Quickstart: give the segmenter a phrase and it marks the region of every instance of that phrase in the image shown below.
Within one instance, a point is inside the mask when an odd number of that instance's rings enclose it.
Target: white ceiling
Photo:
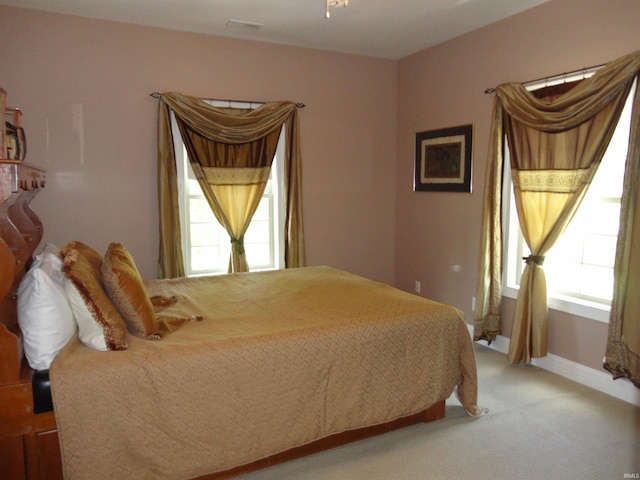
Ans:
[[[347,8],[337,7],[331,9],[331,18],[325,19],[326,0],[0,0],[0,4],[48,11],[207,34],[261,41],[392,59],[398,59],[541,4],[550,0],[350,0]],[[264,24],[259,30],[226,26],[229,19]]]

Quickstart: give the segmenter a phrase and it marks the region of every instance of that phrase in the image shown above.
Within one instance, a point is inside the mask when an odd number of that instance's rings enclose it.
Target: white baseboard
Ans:
[[[532,359],[532,364],[538,367],[599,391],[637,406],[640,406],[640,390],[632,384],[629,380],[622,378],[614,381],[611,375],[605,371],[600,371],[552,354],[547,354],[545,358]],[[509,340],[507,337],[499,336],[488,347],[505,354],[508,353]],[[469,325],[470,334],[473,335],[473,326]],[[483,341],[482,345],[487,345]]]

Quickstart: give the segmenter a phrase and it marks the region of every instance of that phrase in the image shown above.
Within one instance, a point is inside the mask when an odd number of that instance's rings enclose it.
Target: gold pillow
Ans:
[[[110,243],[101,268],[102,279],[106,290],[111,300],[125,320],[129,332],[135,336],[147,339],[160,339],[180,326],[185,321],[181,319],[173,319],[159,320],[156,316],[151,300],[135,263],[131,255],[124,246],[118,243]]]
[[[125,322],[111,302],[102,284],[100,271],[102,263],[102,257],[93,249],[78,241],[72,241],[60,251],[59,255],[62,260],[62,271],[66,278],[65,288],[74,316],[78,325],[80,340],[89,347],[100,350],[123,350],[127,348],[126,338],[127,334]]]

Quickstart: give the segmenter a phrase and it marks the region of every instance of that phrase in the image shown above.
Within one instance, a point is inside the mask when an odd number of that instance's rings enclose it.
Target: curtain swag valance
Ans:
[[[200,99],[174,92],[160,94],[161,101],[169,106],[177,117],[190,129],[206,139],[228,144],[245,144],[258,140],[275,131],[279,131],[283,124],[295,114],[297,107],[293,102],[274,102],[266,103],[255,109],[244,109],[215,107]]]
[[[591,118],[604,108],[623,97],[627,97],[634,79],[640,66],[640,54],[636,52],[612,62],[600,69],[595,75],[580,82],[566,94],[551,102],[538,98],[521,83],[507,83],[496,87],[496,95],[502,107],[508,115],[525,125],[546,132],[557,132],[572,128]]]

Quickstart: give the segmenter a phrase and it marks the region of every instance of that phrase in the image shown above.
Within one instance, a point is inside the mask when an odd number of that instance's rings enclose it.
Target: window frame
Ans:
[[[504,144],[503,186],[502,194],[503,202],[502,223],[504,227],[505,236],[503,240],[503,262],[502,295],[508,298],[517,299],[519,288],[519,283],[524,267],[524,263],[521,259],[528,250],[522,234],[515,210],[508,145],[505,135]],[[611,300],[607,303],[596,302],[588,299],[566,294],[548,289],[548,308],[608,324],[611,308]],[[531,84],[526,86],[528,90],[536,90],[550,85],[548,82],[544,84]],[[636,87],[635,83],[627,100],[626,108],[630,107]],[[594,71],[586,73],[581,72],[581,78],[586,78],[596,72]],[[556,82],[576,80],[575,76],[569,80],[565,77]]]
[[[284,268],[285,262],[284,229],[285,216],[284,185],[285,129],[283,125],[270,173],[269,183],[263,194],[261,202],[267,200],[270,205],[270,215],[271,219],[269,227],[270,261],[268,265],[251,265],[251,256],[247,256],[251,271],[257,271],[276,270]],[[182,249],[185,272],[186,277],[193,277],[209,275],[220,275],[228,273],[226,265],[220,269],[202,270],[192,270],[190,235],[189,228],[191,224],[188,203],[188,199],[201,197],[186,191],[187,174],[190,169],[187,153],[176,123],[174,113],[171,111],[171,124],[173,136],[178,189]],[[212,100],[206,100],[210,105],[229,108],[258,108],[258,104],[239,102],[223,102]],[[249,253],[251,242],[245,242],[245,250]],[[218,222],[218,226],[229,240],[225,229]],[[250,226],[245,237],[249,236],[251,230]]]

